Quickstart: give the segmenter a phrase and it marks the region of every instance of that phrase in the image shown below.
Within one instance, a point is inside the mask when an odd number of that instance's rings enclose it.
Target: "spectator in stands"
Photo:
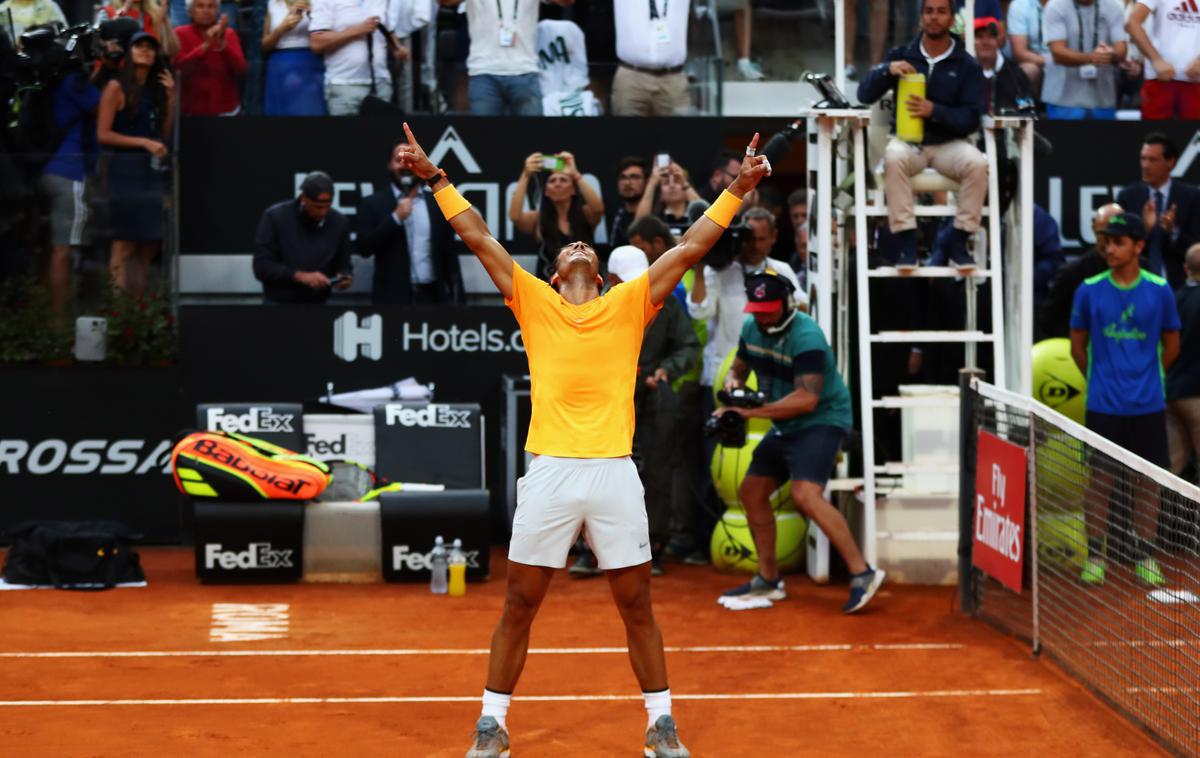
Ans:
[[[746,278],[746,310],[749,314],[740,331],[736,355],[725,382],[725,389],[744,387],[750,371],[757,373],[758,389],[768,401],[759,408],[723,407],[717,414],[735,413],[743,418],[770,418],[772,427],[755,449],[739,493],[758,555],[758,570],[752,580],[723,594],[728,597],[764,597],[774,601],[786,598],[786,591],[776,563],[776,527],[770,497],[780,486],[790,481],[790,493],[797,508],[821,529],[844,560],[851,575],[850,597],[841,610],[852,614],[866,605],[881,585],[886,573],[867,565],[842,514],[824,498],[823,491],[833,470],[841,442],[854,423],[850,394],[838,372],[834,356],[822,330],[811,317],[796,310],[788,282],[778,276],[763,273]]]
[[[1044,38],[1044,9],[1048,0],[1013,0],[1008,9],[1008,30],[1014,59],[1031,83],[1035,95],[1040,91],[1044,71],[1050,52]]]
[[[49,201],[51,251],[47,274],[51,308],[58,317],[65,316],[71,276],[72,252],[86,243],[89,217],[89,199],[85,179],[94,174],[97,147],[96,114],[100,99],[100,93],[80,70],[69,71],[54,87],[51,97],[52,116],[62,137],[53,156],[44,168],[39,183],[40,189]]]
[[[637,463],[644,489],[651,544],[651,572],[655,577],[665,573],[662,563],[662,550],[670,537],[673,473],[678,461],[678,441],[672,436],[679,402],[671,383],[695,365],[699,358],[699,342],[682,305],[675,297],[667,297],[660,312],[645,329],[640,352],[634,401],[636,425],[634,448],[640,453]],[[608,262],[608,283],[613,286],[634,280],[649,268],[650,262],[640,249],[627,245],[614,248]],[[593,553],[584,548],[569,572],[574,576],[594,576],[600,574]]]
[[[34,27],[57,23],[67,27],[66,19],[60,7],[55,0],[6,0],[0,3],[0,30],[11,33],[14,44],[19,44],[19,38],[25,31]]]
[[[1126,28],[1130,37],[1145,58],[1145,72],[1141,95],[1142,118],[1147,120],[1200,119],[1200,16],[1194,6],[1184,4],[1185,10],[1178,9],[1178,3],[1167,0],[1138,0],[1131,12]],[[1153,37],[1146,32],[1145,23],[1152,13],[1155,17]]]
[[[975,0],[973,11],[973,17],[976,21],[981,18],[992,18],[997,25],[997,34],[1000,46],[1004,47],[1007,41],[1004,6],[1000,0]],[[952,27],[952,34],[965,39],[965,30],[970,27],[966,24],[965,13],[965,0],[955,0],[955,21]]]
[[[616,48],[619,67],[613,81],[611,112],[618,116],[665,116],[687,114],[693,112],[684,65],[687,59],[687,31],[690,0],[660,0],[644,2],[625,2],[615,5]]]
[[[393,85],[387,61],[389,53],[388,41],[384,35],[389,33],[379,24],[388,11],[387,0],[365,0],[348,4],[336,0],[314,0],[309,22],[311,50],[324,57],[325,75],[325,97],[329,115],[357,115],[366,97],[374,96],[384,101],[391,101]],[[409,52],[392,37],[394,55],[398,58],[406,57]]]
[[[344,215],[333,209],[334,183],[326,173],[312,172],[302,181],[299,197],[272,205],[263,212],[255,237],[254,275],[263,285],[265,302],[278,304],[291,303],[325,303],[332,289],[343,290],[352,284],[350,222]]]
[[[175,66],[179,74],[181,111],[184,115],[215,116],[236,115],[242,111],[238,86],[247,66],[237,33],[228,27],[228,17],[223,15],[217,20],[219,6],[217,0],[190,0],[189,12],[193,23],[180,27],[177,31],[181,52],[175,57]]]
[[[763,209],[749,209],[742,215],[743,222],[755,229],[754,237],[741,243],[737,256],[731,264],[719,270],[704,265],[702,276],[697,276],[687,304],[690,317],[707,321],[707,343],[704,351],[701,377],[702,395],[706,402],[707,412],[712,410],[712,390],[718,368],[727,355],[736,348],[745,316],[746,293],[745,284],[747,277],[766,271],[780,275],[789,280],[799,299],[800,289],[794,273],[788,263],[767,257],[771,244],[765,244],[768,234],[761,238],[757,231],[773,222],[771,214]]]
[[[574,21],[545,18],[538,22],[535,50],[539,69],[539,85],[542,95],[543,114],[547,116],[600,116],[601,103],[589,88],[588,51],[584,33]]]
[[[393,150],[388,166],[390,178],[386,189],[364,197],[358,205],[355,224],[358,253],[363,257],[375,257],[372,291],[372,303],[436,304],[462,302],[462,280],[457,256],[452,249],[453,231],[438,209],[428,186],[414,177],[403,165],[397,152]]]
[[[1117,66],[1125,58],[1127,47],[1123,13],[1118,0],[1050,0],[1044,12],[1044,34],[1051,52],[1051,59],[1046,66],[1042,94],[1048,118],[1069,120],[1114,118],[1117,105]]]
[[[868,0],[868,25],[869,59],[872,65],[882,60],[885,53],[888,28],[889,3],[885,0]],[[845,4],[844,29],[845,37],[845,76],[847,80],[858,80],[858,71],[856,61],[858,6],[857,0],[848,0]]]
[[[531,154],[526,159],[510,204],[509,218],[519,232],[534,236],[539,244],[539,274],[547,279],[551,276],[558,251],[571,241],[582,241],[590,245],[593,239],[593,230],[604,217],[604,205],[595,189],[584,180],[576,165],[574,156],[567,151],[555,155]],[[526,210],[526,200],[530,182],[536,177],[545,183],[537,210]]]
[[[469,80],[468,84],[471,113],[478,115],[504,115],[537,116],[543,113],[542,94],[538,78],[538,67],[535,49],[539,3],[514,1],[510,4],[493,0],[437,0],[442,7],[454,7],[466,2],[470,49],[467,61]],[[560,6],[571,6],[575,0],[550,0]]]
[[[801,188],[789,194],[787,200],[790,218],[793,228],[794,250],[789,260],[789,264],[793,269],[799,284],[799,292],[808,293],[807,279],[808,267],[807,259],[808,247],[808,204],[807,189]]]
[[[1094,252],[1086,251],[1059,268],[1049,288],[1046,301],[1040,310],[1038,319],[1039,331],[1038,340],[1054,337],[1068,337],[1072,303],[1077,289],[1086,280],[1107,270],[1106,245],[1105,231],[1111,218],[1125,211],[1118,203],[1109,203],[1096,210],[1093,215],[1092,227],[1095,238]]]
[[[172,132],[174,114],[175,82],[159,52],[160,42],[148,32],[140,31],[132,35],[119,78],[107,84],[102,94],[97,116],[97,136],[99,144],[111,150],[107,173],[111,232],[113,237],[109,269],[113,284],[135,297],[142,297],[146,288],[150,265],[160,248],[163,235],[163,203],[166,192],[167,144]]]
[[[1167,408],[1166,414],[1170,461],[1170,470],[1177,475],[1182,473],[1190,461],[1200,454],[1200,242],[1187,250],[1185,263],[1188,280],[1174,293],[1181,323],[1180,350],[1179,358],[1167,374],[1166,381]]]
[[[1183,265],[1184,253],[1195,243],[1200,241],[1200,189],[1171,176],[1179,156],[1177,147],[1164,133],[1154,132],[1144,137],[1140,153],[1141,181],[1122,188],[1116,201],[1131,213],[1140,213],[1146,231],[1145,248],[1142,254],[1142,265],[1155,274],[1167,277],[1173,287],[1182,286],[1184,280]]]
[[[310,0],[271,0],[266,10],[261,43],[262,49],[267,58],[263,97],[263,108],[266,115],[322,116],[328,114],[324,94],[324,64],[322,58],[313,52],[310,45]]]
[[[711,165],[709,181],[699,188],[699,196],[711,205],[740,169],[741,158],[732,152],[728,151],[721,151],[715,156]],[[747,202],[744,198],[743,205]]]
[[[648,166],[644,158],[633,156],[624,157],[618,164],[617,185],[617,194],[621,202],[614,216],[609,237],[610,243],[615,247],[629,243],[627,229],[636,216],[637,207],[646,189]]]
[[[874,103],[890,90],[896,91],[901,75],[920,72],[926,76],[926,97],[913,96],[895,106],[924,121],[924,140],[919,146],[892,137],[885,152],[885,188],[894,258],[898,269],[911,271],[917,264],[917,240],[911,177],[930,165],[940,173],[960,183],[957,214],[946,251],[953,265],[966,269],[975,265],[966,248],[967,239],[978,230],[987,189],[988,164],[986,158],[967,138],[978,130],[985,105],[985,81],[979,64],[967,54],[960,40],[950,34],[951,16],[949,0],[925,0],[922,9],[922,34],[909,44],[892,49],[884,62],[872,68],[858,88],[857,96],[862,103]]]
[[[1141,109],[1141,89],[1144,82],[1144,69],[1146,62],[1140,49],[1135,45],[1127,45],[1126,58],[1118,64],[1118,109]],[[1122,0],[1123,12],[1127,33],[1132,12],[1137,8],[1137,0]]]
[[[671,230],[672,234],[678,237],[690,226],[687,211],[689,203],[700,199],[685,170],[672,160],[666,167],[656,167],[652,170],[643,195],[638,205],[636,213],[637,217],[653,215],[664,221]]]
[[[981,67],[985,80],[985,108],[988,113],[995,114],[1009,110],[1024,109],[1032,111],[1034,107],[1033,87],[1023,69],[1007,60],[1000,49],[998,23],[995,18],[982,17],[974,19],[975,55]]]
[[[736,56],[736,66],[739,77],[746,81],[761,81],[764,77],[761,67],[750,59],[751,51],[753,20],[752,15],[753,11],[750,0],[716,0],[717,12],[722,13],[732,12],[734,17]],[[886,10],[886,4],[881,0],[875,0],[884,4]]]
[[[628,229],[629,245],[637,248],[645,254],[651,265],[668,250],[676,244],[676,239],[665,222],[655,216],[649,215],[640,217],[630,224]],[[677,286],[676,292],[680,291]]]
[[[99,61],[90,79],[98,91],[102,92],[109,81],[117,78],[127,49],[130,37],[140,29],[139,23],[131,18],[123,17],[102,22],[99,27],[99,38],[102,51]]]
[[[1108,272],[1086,280],[1076,291],[1071,316],[1071,355],[1088,382],[1086,427],[1153,464],[1165,468],[1170,466],[1167,433],[1163,376],[1179,355],[1180,320],[1172,292],[1164,279],[1139,268],[1138,257],[1143,247],[1144,229],[1140,215],[1126,212],[1112,217],[1105,231]],[[1089,540],[1088,555],[1080,577],[1084,583],[1097,585],[1105,582],[1104,536],[1109,530],[1109,497],[1114,483],[1112,474],[1103,467],[1093,467],[1086,512],[1086,527]],[[1144,585],[1159,586],[1166,581],[1153,555],[1159,505],[1158,488],[1144,482],[1131,488],[1137,493],[1134,518],[1138,540],[1134,546],[1135,573]]]
[[[97,14],[96,23],[100,26],[104,21],[119,18],[133,18],[141,23],[142,30],[154,37],[160,43],[163,54],[172,59],[179,52],[179,42],[171,22],[168,17],[168,7],[155,0],[117,0],[112,3],[101,7]]]

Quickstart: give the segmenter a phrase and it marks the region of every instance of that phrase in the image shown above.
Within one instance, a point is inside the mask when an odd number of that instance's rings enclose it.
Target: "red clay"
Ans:
[[[466,697],[466,702],[405,703],[49,705],[0,707],[0,741],[6,754],[48,756],[325,756],[460,756],[465,752],[485,674],[486,648],[503,599],[503,557],[497,552],[492,582],[469,586],[465,599],[434,597],[421,585],[210,586],[196,583],[188,549],[144,549],[149,588],[92,593],[37,591],[2,593],[6,629],[0,652],[459,649],[451,654],[307,656],[5,658],[0,666],[0,704],[14,701],[202,699],[215,698]],[[732,579],[702,568],[674,566],[654,584],[656,611],[668,646],[849,645],[851,650],[668,653],[674,695],[806,693],[805,699],[677,699],[674,710],[694,756],[863,756],[1013,756],[1029,754],[1143,756],[1162,753],[1154,743],[1046,661],[1033,660],[1025,646],[953,611],[953,589],[891,586],[861,616],[845,617],[839,611],[845,588],[816,586],[801,576],[788,577],[792,597],[770,610],[730,613],[714,602]],[[638,756],[646,716],[625,654],[559,652],[531,654],[509,718],[515,756]],[[578,581],[558,576],[533,630],[532,648],[624,647],[624,633],[603,579]],[[230,643],[209,641],[212,603],[288,603],[291,626],[285,639]],[[638,699],[521,703],[520,696],[613,695]],[[973,690],[1034,690],[1025,694],[961,695]],[[939,649],[879,648],[897,644],[962,645]],[[862,697],[864,693],[912,693],[916,696]]]

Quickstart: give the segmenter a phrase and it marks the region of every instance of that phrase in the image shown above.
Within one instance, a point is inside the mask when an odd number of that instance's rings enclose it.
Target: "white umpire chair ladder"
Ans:
[[[992,345],[996,384],[1027,393],[1029,389],[1029,353],[1032,343],[1032,121],[1024,118],[986,119],[983,135],[989,172],[983,231],[987,244],[975,246],[974,256],[979,268],[965,274],[952,267],[922,267],[906,275],[891,266],[870,267],[867,218],[887,216],[882,189],[867,195],[869,111],[857,109],[806,111],[809,128],[809,184],[816,235],[810,235],[809,275],[813,316],[835,347],[840,369],[846,377],[850,339],[858,340],[859,406],[862,432],[861,545],[865,559],[874,565],[877,560],[875,503],[880,478],[913,473],[953,473],[957,468],[875,460],[875,410],[946,406],[946,397],[877,397],[873,385],[872,346],[882,343],[963,343],[967,365],[975,365],[977,345]],[[967,296],[964,330],[900,331],[881,329],[880,316],[872,306],[869,286],[872,279],[903,276],[926,278],[963,278]],[[1016,129],[1022,179],[1008,215],[1007,257],[1002,247],[996,143],[1008,126]],[[854,223],[856,302],[848,298],[849,260],[844,245],[835,244],[834,229],[839,219]],[[959,190],[956,183],[929,169],[913,177],[913,193]],[[978,330],[976,288],[985,285],[991,288],[991,332]],[[914,205],[917,217],[953,217],[956,205]],[[853,185],[853,202],[836,209],[833,188]],[[849,142],[851,150],[844,160],[834,160],[839,138]],[[848,316],[851,306],[857,309],[857,335],[849,335]],[[1006,324],[1014,333],[1006,336]]]

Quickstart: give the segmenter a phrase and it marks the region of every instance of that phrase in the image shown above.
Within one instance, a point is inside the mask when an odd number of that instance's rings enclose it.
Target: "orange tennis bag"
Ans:
[[[172,468],[176,485],[181,492],[192,497],[243,502],[261,500],[313,500],[327,488],[332,480],[331,468],[323,462],[261,440],[232,433],[209,431],[189,434],[175,445],[172,455]]]

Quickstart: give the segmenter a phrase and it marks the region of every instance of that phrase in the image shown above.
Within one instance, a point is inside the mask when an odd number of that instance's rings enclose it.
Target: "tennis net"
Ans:
[[[1029,642],[1035,652],[1043,652],[1175,752],[1200,756],[1200,488],[1147,462],[1036,401],[973,379],[964,383],[960,561],[960,598],[966,611]],[[974,549],[975,465],[980,430],[1024,449],[1028,468],[1021,592],[1012,591],[974,565]]]

